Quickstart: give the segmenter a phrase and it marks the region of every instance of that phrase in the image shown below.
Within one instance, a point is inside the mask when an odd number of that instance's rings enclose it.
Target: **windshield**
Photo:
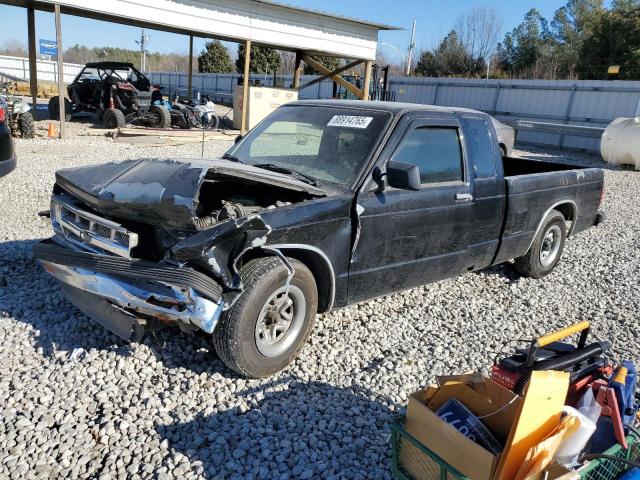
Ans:
[[[384,112],[316,106],[293,106],[279,108],[246,135],[241,142],[231,148],[225,156],[241,162],[269,169],[282,171],[287,170],[321,182],[328,182],[346,186],[352,182],[368,157],[392,115]]]

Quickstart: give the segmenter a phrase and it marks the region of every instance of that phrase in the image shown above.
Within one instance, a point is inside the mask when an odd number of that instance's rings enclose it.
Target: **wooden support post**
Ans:
[[[364,81],[363,83],[361,100],[369,100],[369,95],[371,78],[372,70],[372,61],[368,59],[365,63]]]
[[[193,85],[193,35],[189,35],[189,46],[188,81],[188,94],[187,96],[189,100],[191,100],[193,92],[192,93]]]
[[[57,54],[57,64],[59,100],[59,138],[63,139],[65,120],[65,88],[64,79],[63,56],[62,45],[61,22],[60,4],[55,4],[55,18],[56,32]]]
[[[27,10],[28,16],[28,43],[29,65],[30,92],[32,99],[32,112],[35,120],[36,119],[37,109],[37,97],[38,93],[37,78],[37,62],[36,51],[35,28],[35,9],[30,5]]]
[[[302,73],[302,52],[296,51],[295,65],[294,67],[293,88],[298,89],[300,85],[300,81]]]
[[[245,55],[243,77],[243,98],[242,109],[241,130],[241,134],[244,134],[248,129],[248,108],[250,91],[249,87],[250,83],[250,69],[251,47],[251,40],[246,40],[245,45]]]

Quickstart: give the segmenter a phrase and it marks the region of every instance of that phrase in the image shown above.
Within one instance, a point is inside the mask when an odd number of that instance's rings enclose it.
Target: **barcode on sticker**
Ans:
[[[343,127],[364,129],[368,127],[368,126],[374,117],[359,116],[345,115],[334,115],[331,119],[327,125],[330,126],[338,126]]]

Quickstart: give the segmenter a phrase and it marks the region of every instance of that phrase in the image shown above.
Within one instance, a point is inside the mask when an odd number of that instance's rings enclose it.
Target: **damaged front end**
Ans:
[[[260,213],[319,195],[320,191],[310,192],[307,186],[272,173],[246,167],[230,168],[227,161],[191,162],[142,160],[62,171],[57,174],[50,214],[55,236],[34,246],[33,254],[59,282],[63,292],[75,306],[108,329],[127,340],[139,340],[146,329],[172,324],[186,331],[201,330],[212,334],[223,311],[232,305],[242,291],[242,283],[237,271],[237,262],[248,250],[264,247],[271,230]]]
[[[127,340],[138,340],[147,326],[155,326],[156,322],[163,324],[176,324],[186,329],[192,324],[211,334],[224,308],[221,286],[203,274],[185,267],[180,268],[138,260],[134,260],[82,251],[57,236],[34,245],[33,253],[42,263],[45,269],[59,281],[62,290],[71,302],[86,314],[114,333]]]

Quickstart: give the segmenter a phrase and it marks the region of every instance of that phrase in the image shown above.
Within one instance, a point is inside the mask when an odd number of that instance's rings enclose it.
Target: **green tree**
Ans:
[[[506,34],[504,40],[498,46],[498,56],[502,69],[513,75],[517,75],[526,74],[534,68],[545,51],[549,49],[550,45],[553,41],[549,29],[547,20],[542,16],[538,10],[534,8],[529,11],[525,16],[524,21],[510,32]]]
[[[451,31],[433,51],[423,51],[420,56],[416,65],[415,71],[416,75],[429,76],[470,76],[478,74],[482,70],[484,63],[482,59],[474,59],[469,53],[461,41],[456,31]]]
[[[235,71],[235,69],[228,52],[224,45],[218,40],[214,40],[206,43],[204,48],[198,57],[198,71],[201,73],[230,73]]]
[[[556,44],[555,52],[560,63],[562,77],[575,77],[582,47],[585,40],[591,36],[602,16],[606,14],[602,0],[569,0],[566,5],[557,10],[551,23],[551,31]]]
[[[341,62],[339,57],[324,56],[312,56],[311,58],[315,60],[320,63],[327,68],[332,71],[340,67],[341,66]],[[304,63],[303,73],[306,75],[314,75],[319,74],[310,66]]]
[[[265,47],[251,46],[250,73],[260,73],[265,74],[272,73],[278,70],[281,60],[277,50]],[[236,63],[237,71],[242,73],[244,69],[245,55],[245,44],[240,44],[238,50],[238,57],[235,63]]]
[[[420,53],[414,69],[414,75],[419,76],[435,77],[439,76],[438,69],[437,61],[435,56],[431,50],[425,50]]]
[[[590,79],[607,79],[607,70],[610,65],[620,65],[620,73],[618,78],[629,80],[640,78],[640,2],[636,0],[618,0],[613,3],[611,10],[599,17],[591,33],[584,41],[581,48],[577,68],[581,78]]]
[[[76,44],[64,51],[63,57],[65,62],[82,64],[86,63],[90,61],[94,58],[95,52],[87,47],[83,45]]]

